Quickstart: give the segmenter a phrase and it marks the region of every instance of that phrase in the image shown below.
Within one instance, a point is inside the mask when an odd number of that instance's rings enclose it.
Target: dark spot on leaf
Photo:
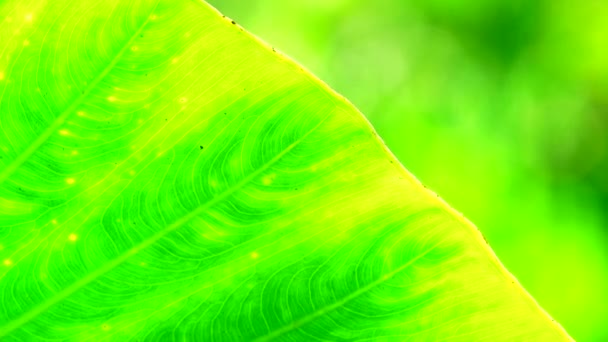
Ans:
[[[236,24],[236,23],[233,19],[231,22],[233,25]]]
[[[202,146],[200,146],[200,148],[202,151],[204,147]]]

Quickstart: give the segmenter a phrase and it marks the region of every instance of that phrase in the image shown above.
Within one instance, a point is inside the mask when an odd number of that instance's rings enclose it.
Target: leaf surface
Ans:
[[[204,3],[190,0],[118,1],[32,1],[10,0],[0,2],[0,273],[0,340],[5,341],[372,341],[439,340],[461,341],[568,340],[567,336],[503,268],[474,227],[424,187],[396,161],[361,114],[353,106],[293,62],[273,50]]]

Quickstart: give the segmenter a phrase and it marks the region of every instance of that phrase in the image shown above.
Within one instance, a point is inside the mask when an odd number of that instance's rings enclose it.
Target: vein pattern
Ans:
[[[478,231],[423,187],[397,163],[358,110],[294,63],[275,52],[202,2],[190,0],[0,1],[0,341],[281,341],[530,340],[565,341],[568,337],[525,293],[483,244]]]

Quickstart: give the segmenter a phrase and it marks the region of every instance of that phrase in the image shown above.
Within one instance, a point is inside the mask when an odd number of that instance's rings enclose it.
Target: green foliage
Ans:
[[[223,12],[236,19],[246,28],[297,60],[360,108],[399,160],[419,179],[479,226],[500,259],[542,306],[577,340],[608,342],[608,257],[608,19],[608,1],[583,1],[574,6],[570,0],[381,0],[208,0]]]
[[[367,121],[355,108],[297,65],[267,47],[199,1],[25,2],[12,0],[0,3],[0,13],[7,14],[0,29],[0,337],[4,341],[59,341],[144,340],[148,341],[327,340],[518,340],[553,341],[568,340],[566,333],[545,314],[500,264],[474,227],[406,172],[382,144]]]

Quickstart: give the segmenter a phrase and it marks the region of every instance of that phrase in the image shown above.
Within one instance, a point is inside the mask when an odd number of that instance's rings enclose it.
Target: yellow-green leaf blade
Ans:
[[[1,13],[8,13],[0,28],[0,261],[0,337],[9,341],[52,340],[248,341],[373,340],[568,340],[567,336],[537,305],[495,259],[475,228],[423,187],[397,163],[358,111],[311,75],[199,1],[52,1],[47,3],[8,1],[0,4]]]

